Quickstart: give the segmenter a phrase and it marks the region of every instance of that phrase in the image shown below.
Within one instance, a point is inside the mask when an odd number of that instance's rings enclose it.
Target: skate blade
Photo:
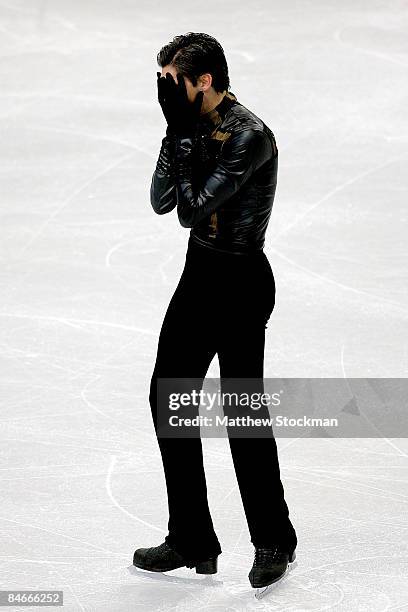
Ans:
[[[289,562],[288,566],[284,574],[271,583],[265,587],[261,587],[256,589],[255,597],[258,601],[262,599],[273,591],[282,581],[286,581],[287,578],[292,569],[293,569],[297,566],[297,562],[293,561],[294,562]]]
[[[286,571],[282,576],[269,585],[265,587],[257,588],[255,595],[256,600],[260,600],[271,593],[274,589],[277,583],[282,581],[285,577],[287,573]]]

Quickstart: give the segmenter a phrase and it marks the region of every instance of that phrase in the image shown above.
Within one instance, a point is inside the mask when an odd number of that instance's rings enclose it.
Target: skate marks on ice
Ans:
[[[382,612],[393,609],[392,600],[381,582],[382,575],[371,571],[371,564],[388,563],[388,559],[375,557],[342,559],[341,561],[315,565],[312,560],[318,556],[317,551],[315,557],[302,555],[302,560],[291,563],[281,579],[264,589],[252,589],[248,583],[247,578],[248,555],[244,558],[238,567],[223,568],[221,556],[217,577],[189,578],[189,572],[186,567],[167,573],[148,572],[131,566],[127,567],[128,573],[138,579],[137,585],[143,585],[154,599],[161,590],[171,598],[173,588],[180,596],[182,590],[185,596],[174,609],[179,610],[189,610],[195,608],[198,602],[208,610],[229,610],[238,612],[261,610],[272,612],[304,612],[305,610],[345,612],[357,610],[370,610],[370,612]],[[361,583],[362,578],[367,581],[363,587]],[[404,569],[400,574],[401,581]]]
[[[294,440],[288,443],[281,462],[300,536],[299,562],[258,601],[247,577],[253,557],[236,486],[228,452],[206,455],[211,503],[224,551],[217,576],[200,578],[186,568],[160,576],[127,567],[134,548],[163,534],[167,519],[163,474],[148,419],[148,385],[161,320],[182,266],[187,233],[179,228],[174,214],[162,219],[149,210],[148,184],[164,125],[155,97],[155,51],[179,29],[177,1],[170,7],[124,2],[90,2],[0,0],[3,177],[2,254],[4,258],[1,308],[3,421],[1,484],[4,491],[0,538],[3,588],[61,585],[68,612],[198,611],[221,612],[400,611],[408,600],[406,539],[406,457],[395,439],[384,443],[336,442],[330,449]],[[245,105],[255,105],[276,133],[281,152],[279,187],[267,241],[281,291],[267,348],[268,370],[282,376],[305,375],[299,368],[310,364],[310,375],[365,375],[367,368],[378,375],[404,373],[407,354],[397,349],[406,315],[403,230],[407,133],[402,105],[406,91],[406,9],[403,2],[375,4],[345,2],[339,10],[317,0],[302,11],[297,3],[275,3],[273,11],[265,0],[252,9],[235,7],[236,27],[224,39],[237,93]],[[211,4],[190,17],[192,29],[212,30],[214,10]],[[266,69],[271,78],[264,80],[263,54],[273,58]],[[227,17],[226,6],[218,5],[219,22]]]

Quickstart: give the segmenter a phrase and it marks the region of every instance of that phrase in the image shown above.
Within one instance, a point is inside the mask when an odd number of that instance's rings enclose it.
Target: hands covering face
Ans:
[[[189,101],[183,75],[177,72],[177,84],[170,72],[167,72],[165,77],[162,77],[160,72],[157,72],[157,84],[158,100],[160,104],[168,125],[168,130],[179,136],[189,137],[193,137],[196,132],[201,110],[204,93],[200,91],[197,93],[193,102]]]

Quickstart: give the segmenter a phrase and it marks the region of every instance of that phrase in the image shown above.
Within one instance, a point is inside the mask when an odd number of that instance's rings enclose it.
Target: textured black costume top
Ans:
[[[194,138],[176,136],[167,129],[152,178],[150,193],[151,205],[156,213],[164,214],[176,208],[181,226],[191,228],[190,235],[192,240],[208,247],[235,253],[246,253],[262,249],[274,199],[277,181],[278,151],[274,135],[262,120],[240,103],[232,92],[227,92],[219,104],[212,110],[200,116],[197,134]]]

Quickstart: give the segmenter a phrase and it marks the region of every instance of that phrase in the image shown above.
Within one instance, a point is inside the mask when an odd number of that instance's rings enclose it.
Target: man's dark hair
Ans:
[[[223,48],[219,42],[213,37],[205,33],[189,32],[186,34],[175,36],[172,41],[162,47],[157,56],[157,63],[161,67],[171,64],[183,75],[187,77],[192,82],[193,86],[197,86],[197,78],[204,73],[210,73],[212,76],[212,85],[217,92],[222,92],[229,89],[230,83],[228,72],[228,67]]]

